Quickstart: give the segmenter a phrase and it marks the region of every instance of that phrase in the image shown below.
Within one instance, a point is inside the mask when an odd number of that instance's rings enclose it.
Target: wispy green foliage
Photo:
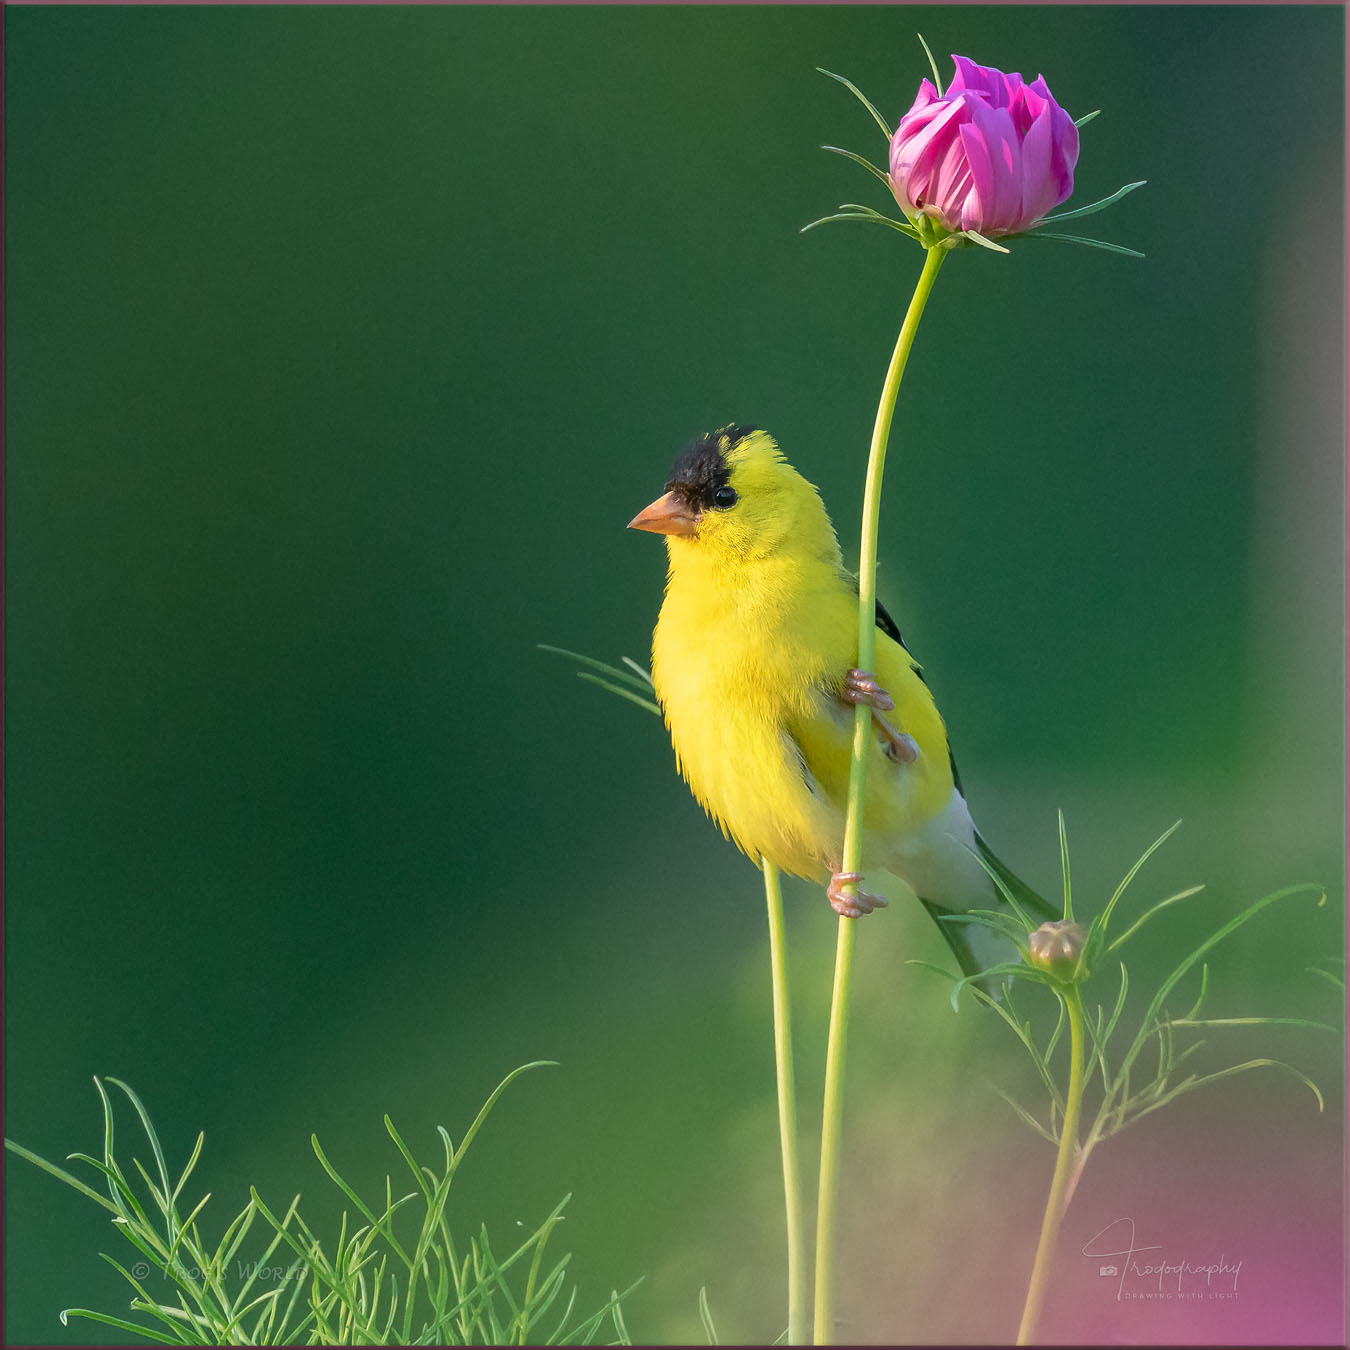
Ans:
[[[1147,184],[1145,179],[1126,184],[1108,196],[1091,204],[1046,216],[1041,223],[1054,223],[1085,216],[1099,212],[1114,204],[1130,193]],[[1078,126],[1099,114],[1094,112],[1079,120]]]
[[[1203,886],[1189,887],[1153,903],[1115,936],[1111,930],[1120,902],[1144,864],[1179,827],[1178,821],[1154,841],[1129,869],[1105,905],[1089,923],[1078,966],[1068,976],[1052,973],[1028,961],[1028,939],[1038,925],[1018,905],[1004,878],[980,858],[999,890],[1014,908],[1015,917],[989,910],[943,917],[945,921],[988,926],[1017,943],[1023,960],[1005,962],[992,970],[1014,986],[1019,982],[1044,985],[1058,1001],[1058,1017],[1049,1033],[1038,1035],[1008,988],[1002,1000],[992,998],[969,976],[956,981],[951,995],[954,1005],[964,987],[1001,1017],[1028,1052],[1047,1091],[1048,1107],[1041,1117],[1005,1096],[1018,1117],[1052,1143],[1059,1143],[1066,1098],[1057,1076],[1055,1058],[1072,992],[1084,998],[1088,1079],[1099,1085],[1097,1110],[1078,1147],[1075,1180],[1097,1144],[1184,1094],[1210,1083],[1258,1068],[1277,1068],[1306,1084],[1322,1109],[1323,1099],[1315,1083],[1291,1065],[1265,1058],[1247,1059],[1212,1072],[1198,1073],[1188,1064],[1206,1043],[1198,1039],[1179,1046],[1177,1033],[1262,1025],[1294,1026],[1332,1032],[1332,1026],[1304,1019],[1274,1016],[1207,1018],[1200,1016],[1209,991],[1209,965],[1203,960],[1218,944],[1273,904],[1301,895],[1315,895],[1319,906],[1326,903],[1324,890],[1308,883],[1274,891],[1247,906],[1186,953],[1152,994],[1128,1043],[1121,1038],[1131,978],[1123,960],[1108,961],[1160,913],[1201,893]],[[1069,852],[1061,812],[1060,837],[1065,920],[1075,918]],[[1182,1014],[1168,1008],[1181,982],[1199,966],[1199,988]],[[1089,996],[1095,976],[1108,987],[1094,1009]],[[1337,974],[1316,971],[1335,985]]]
[[[1069,851],[1062,811],[1058,817],[1064,916],[1038,926],[1019,904],[1008,875],[972,849],[1014,914],[983,910],[944,916],[944,921],[986,925],[1017,945],[1021,960],[1002,963],[982,973],[1004,977],[1003,998],[994,998],[969,976],[956,980],[951,994],[954,1006],[963,988],[1001,1017],[1030,1056],[1049,1100],[1041,1115],[999,1091],[1018,1118],[1058,1149],[1017,1342],[1034,1344],[1060,1225],[1094,1148],[1129,1125],[1199,1087],[1260,1068],[1276,1068],[1304,1083],[1323,1109],[1322,1093],[1311,1079],[1285,1062],[1259,1056],[1201,1073],[1190,1064],[1206,1042],[1188,1037],[1196,1030],[1275,1025],[1334,1031],[1330,1026],[1300,1018],[1262,1016],[1202,1018],[1210,970],[1204,959],[1218,944],[1273,904],[1300,895],[1316,894],[1319,907],[1327,900],[1320,886],[1296,885],[1267,894],[1224,922],[1182,958],[1152,993],[1127,1044],[1122,1029],[1131,986],[1124,960],[1107,961],[1158,914],[1202,892],[1202,886],[1189,887],[1154,903],[1115,937],[1110,927],[1126,891],[1147,860],[1178,829],[1179,821],[1152,843],[1129,869],[1101,911],[1086,924],[1075,918]],[[1056,1018],[1048,1033],[1037,1030],[1012,993],[1019,982],[1044,986],[1056,1000]],[[1198,964],[1200,985],[1185,1013],[1175,1013],[1168,1003]],[[1107,986],[1103,1002],[1091,1003],[1092,981],[1098,975]],[[1336,985],[1336,974],[1317,971]],[[1096,1113],[1085,1110],[1091,1095]]]
[[[383,1196],[368,1205],[333,1165],[314,1136],[310,1140],[321,1167],[352,1204],[360,1222],[344,1212],[336,1239],[325,1244],[299,1214],[298,1194],[278,1217],[256,1191],[214,1244],[204,1237],[200,1221],[209,1193],[187,1209],[182,1194],[203,1149],[201,1134],[182,1173],[172,1182],[155,1128],[136,1093],[118,1079],[105,1080],[124,1094],[140,1120],[154,1163],[152,1170],[131,1159],[138,1182],[117,1157],[113,1104],[102,1080],[94,1079],[105,1112],[102,1158],[76,1152],[68,1158],[91,1168],[105,1180],[106,1198],[74,1175],[9,1140],[5,1146],[109,1210],[118,1232],[144,1258],[128,1266],[105,1254],[136,1292],[129,1309],[141,1321],[83,1308],[66,1309],[60,1318],[83,1317],[151,1341],[171,1345],[498,1345],[631,1344],[623,1320],[617,1291],[595,1312],[577,1313],[577,1288],[566,1283],[568,1256],[545,1258],[546,1247],[570,1197],[565,1197],[533,1232],[504,1256],[496,1255],[485,1228],[466,1242],[453,1237],[445,1214],[453,1178],[493,1106],[513,1079],[539,1064],[527,1064],[508,1075],[487,1100],[456,1149],[443,1126],[435,1167],[420,1162],[386,1115],[384,1125],[416,1188],[395,1199],[393,1179],[386,1177]],[[259,1217],[262,1237],[246,1250],[245,1243]]]
[[[1329,983],[1343,994],[1346,990],[1345,965],[1344,958],[1337,961],[1325,960],[1312,967],[1308,968],[1307,972]]]
[[[889,141],[893,134],[890,126],[867,97],[849,79],[821,67],[816,67],[818,72],[840,83],[856,97],[872,116],[885,138]]]
[[[700,1288],[698,1302],[700,1319],[702,1324],[708,1346],[718,1346],[720,1341],[710,1307],[708,1299],[706,1286]]]
[[[909,224],[884,215],[870,207],[855,203],[842,203],[835,213],[815,220],[802,227],[798,233],[804,233],[822,224],[840,221],[855,221],[885,225],[917,241],[923,241],[920,232]],[[860,156],[831,146],[822,146],[823,149],[842,154],[870,169],[874,168]],[[999,251],[1007,251],[989,243]]]
[[[928,61],[929,67],[933,77],[933,82],[938,96],[942,98],[944,91],[944,86],[931,49],[921,33],[916,33],[916,37],[923,49]]]
[[[618,667],[589,656],[546,644],[537,644],[541,650],[567,657],[587,668],[577,672],[578,678],[596,685],[658,715],[661,711],[654,698],[651,676],[640,664],[628,657],[622,657],[623,667]]]

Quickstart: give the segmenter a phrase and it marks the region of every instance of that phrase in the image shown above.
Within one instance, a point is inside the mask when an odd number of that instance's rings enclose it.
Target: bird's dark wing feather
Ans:
[[[876,618],[876,625],[879,630],[898,644],[908,654],[909,650],[904,641],[898,626],[878,599],[875,604]],[[949,762],[955,788],[964,796],[960,777],[948,737]],[[917,676],[926,683],[922,670],[917,663],[913,661],[911,653],[911,666]]]
[[[966,924],[956,924],[942,921],[942,916],[955,912],[919,896],[920,902],[932,917],[958,964],[963,976],[971,977],[979,975],[983,967],[970,945]]]
[[[875,605],[876,625],[879,629],[904,649],[908,651],[900,631],[894,620],[878,599]]]
[[[975,841],[978,853],[986,865],[999,879],[1021,906],[1033,916],[1043,921],[1055,920],[1063,917],[1058,909],[1036,892],[1001,861],[989,846],[980,833],[976,830]]]

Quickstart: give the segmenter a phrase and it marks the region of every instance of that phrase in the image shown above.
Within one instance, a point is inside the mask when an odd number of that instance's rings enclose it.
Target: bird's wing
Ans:
[[[878,599],[875,604],[877,628],[896,643],[910,658],[910,664],[914,674],[925,684],[927,683],[922,671],[922,667],[912,657],[897,624]],[[959,773],[948,735],[947,740],[947,752],[950,770],[955,788],[964,795]]]
[[[868,833],[885,840],[906,839],[941,811],[953,794],[945,730],[931,696],[889,615],[879,611],[875,674],[895,702],[895,711],[883,714],[894,730],[913,738],[919,750],[917,762],[901,764],[886,754],[887,737],[879,733],[873,738],[869,760],[866,823]],[[811,608],[812,634],[816,655],[810,679],[800,688],[800,696],[789,709],[784,728],[794,741],[820,795],[841,812],[847,799],[855,713],[842,699],[844,674],[856,660],[856,606],[847,577],[841,574],[819,593]]]
[[[906,650],[908,650],[897,624],[878,599],[875,603],[875,620],[877,628]]]

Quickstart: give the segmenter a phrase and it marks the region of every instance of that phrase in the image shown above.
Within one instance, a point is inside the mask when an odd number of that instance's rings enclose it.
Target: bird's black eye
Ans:
[[[738,499],[738,495],[735,489],[728,485],[721,485],[713,492],[713,504],[720,509],[725,509],[735,505]]]

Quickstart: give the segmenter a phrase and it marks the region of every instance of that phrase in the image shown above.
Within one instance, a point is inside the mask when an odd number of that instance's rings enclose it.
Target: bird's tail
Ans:
[[[1029,916],[1044,922],[1055,920],[1062,917],[1057,907],[1042,897],[1014,873],[1000,860],[977,830],[975,834],[976,849],[980,858]],[[1006,899],[999,889],[999,901],[1006,906]]]
[[[920,900],[940,929],[964,976],[975,976],[995,965],[1017,959],[1016,949],[1002,933],[982,923],[952,921],[943,917],[962,912],[919,896]],[[1004,889],[1028,917],[1042,922],[1060,917],[1057,909],[1008,868],[994,853],[977,830],[974,835],[976,853],[996,881],[990,879],[987,893],[973,901],[967,908],[992,910],[1012,916],[1015,911],[1005,895]],[[981,986],[991,997],[999,997],[1002,980],[980,981]]]

